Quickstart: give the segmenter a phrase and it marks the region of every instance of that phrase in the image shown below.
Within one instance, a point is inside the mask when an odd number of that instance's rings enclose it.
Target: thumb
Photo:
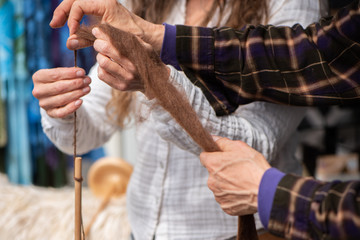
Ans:
[[[225,151],[228,147],[227,146],[233,142],[229,139],[225,137],[222,137],[213,135],[212,137],[215,142],[219,147],[221,151]]]
[[[227,152],[236,151],[240,149],[243,149],[250,148],[245,142],[238,140],[232,140],[228,138],[224,137],[214,136],[212,136],[214,140],[219,147],[222,152]]]

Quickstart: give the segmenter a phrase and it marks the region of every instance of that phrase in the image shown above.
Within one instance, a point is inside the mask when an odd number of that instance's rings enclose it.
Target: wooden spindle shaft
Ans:
[[[81,174],[82,165],[81,167],[82,162],[82,158],[80,157],[75,157],[74,164],[74,172],[75,192],[75,240],[81,240],[81,236],[82,232],[81,229],[82,225],[81,208],[82,188],[82,172]]]

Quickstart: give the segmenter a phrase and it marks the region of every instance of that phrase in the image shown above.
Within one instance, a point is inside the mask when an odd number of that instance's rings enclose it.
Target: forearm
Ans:
[[[360,55],[358,44],[360,37],[356,29],[359,28],[360,16],[356,1],[350,9],[340,11],[339,20],[332,22],[328,20],[313,24],[305,29],[298,24],[291,28],[287,27],[261,26],[256,27],[250,26],[241,31],[227,28],[218,28],[212,29],[177,26],[176,32],[177,58],[182,68],[188,77],[204,91],[211,104],[219,115],[234,112],[238,105],[258,100],[294,105],[323,105],[355,103],[360,100],[356,91],[359,84],[359,72],[355,66],[359,64],[354,56]],[[205,54],[210,57],[201,58]]]
[[[310,178],[305,178],[292,175],[286,175],[280,182],[277,188],[271,212],[268,228],[271,233],[290,239],[359,239],[360,235],[360,224],[358,220],[360,215],[359,207],[360,181],[346,182],[342,183],[338,181],[327,183],[320,182]]]

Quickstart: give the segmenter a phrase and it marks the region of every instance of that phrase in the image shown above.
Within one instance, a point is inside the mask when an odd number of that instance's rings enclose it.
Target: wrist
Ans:
[[[278,184],[280,181],[285,175],[285,174],[278,170],[274,168],[271,168],[266,170],[262,177],[259,188],[258,197],[258,210],[261,221],[266,230],[268,228],[268,224],[270,217],[273,202]]]
[[[141,39],[146,42],[152,46],[156,53],[160,54],[161,49],[162,47],[164,34],[165,32],[165,28],[166,27],[161,24],[154,24],[143,19],[139,18],[137,18],[136,22],[138,26],[142,29],[142,36],[140,36]]]
[[[144,41],[150,44],[153,48],[156,53],[160,54],[161,48],[162,48],[164,32],[165,32],[165,26],[164,26],[160,24],[151,24],[144,32]]]

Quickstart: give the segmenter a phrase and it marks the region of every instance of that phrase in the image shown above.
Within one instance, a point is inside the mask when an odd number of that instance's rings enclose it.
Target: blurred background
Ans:
[[[72,156],[61,153],[47,138],[42,131],[38,100],[32,96],[32,74],[40,69],[58,67],[69,67],[74,66],[74,53],[66,48],[66,41],[68,37],[68,26],[58,29],[50,29],[49,24],[53,11],[62,0],[0,0],[0,141],[0,171],[7,174],[9,181],[16,184],[60,187],[66,185],[72,177]],[[106,146],[94,150],[83,156],[85,171],[92,162],[106,155],[121,156],[132,162],[136,158],[134,149],[136,145],[131,129],[121,134],[115,134],[114,138]],[[91,47],[78,51],[78,66],[83,68],[88,72],[95,61],[95,53]],[[92,19],[84,19],[85,23],[89,23]],[[120,141],[128,135],[127,141]],[[121,148],[131,150],[121,152]],[[117,141],[117,146],[111,143]],[[119,140],[122,146],[118,145]]]

